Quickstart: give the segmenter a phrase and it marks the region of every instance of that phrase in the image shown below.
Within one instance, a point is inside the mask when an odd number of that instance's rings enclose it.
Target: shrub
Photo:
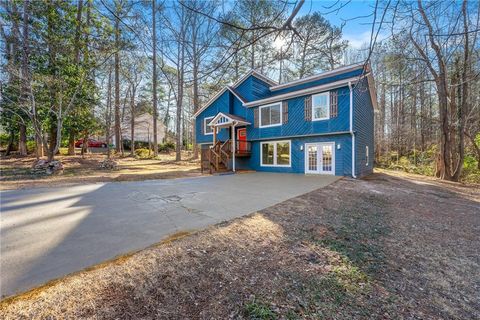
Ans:
[[[9,136],[11,136],[7,133],[1,133],[0,136],[0,146],[3,147],[7,147],[9,140]]]
[[[36,144],[35,141],[31,140],[28,140],[26,144],[27,148],[27,152],[30,153],[34,153],[36,148]]]
[[[166,142],[164,143],[159,145],[159,151],[162,152],[169,152],[174,150],[175,148],[175,144],[172,142]]]
[[[151,150],[144,148],[138,148],[140,149],[136,149],[135,152],[136,157],[140,159],[147,159],[152,157],[153,156],[153,152]]]
[[[147,149],[149,148],[149,144],[148,142],[140,141],[135,141],[135,148],[138,149]],[[124,150],[131,150],[131,140],[127,139],[124,139],[123,142],[123,146]]]
[[[474,183],[480,183],[480,171],[478,167],[478,163],[474,156],[470,155],[467,154],[464,159],[464,164],[461,179],[463,182]]]
[[[68,147],[60,147],[59,150],[60,155],[68,155]]]
[[[159,143],[158,148],[159,152],[169,152],[175,149],[175,144],[172,142],[168,142],[160,144]],[[142,141],[135,141],[135,149],[148,149],[150,146],[148,142]],[[129,140],[123,140],[123,144],[124,150],[131,150],[131,141]]]

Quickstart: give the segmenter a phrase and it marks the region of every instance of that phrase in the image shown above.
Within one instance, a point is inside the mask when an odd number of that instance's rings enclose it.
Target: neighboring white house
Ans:
[[[152,115],[146,113],[135,117],[135,125],[134,140],[140,142],[153,142],[153,119]],[[121,126],[122,134],[122,138],[125,140],[131,140],[131,122],[130,118],[124,120]],[[162,143],[165,136],[165,127],[162,121],[159,118],[157,121],[157,142]],[[115,136],[113,136],[111,140],[113,144],[115,142]]]

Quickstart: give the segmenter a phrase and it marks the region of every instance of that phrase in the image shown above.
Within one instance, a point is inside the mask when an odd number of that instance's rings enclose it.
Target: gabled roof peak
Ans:
[[[250,70],[238,79],[232,86],[234,88],[236,88],[244,81],[250,76],[254,76],[263,81],[267,83],[268,85],[273,86],[278,85],[278,83],[277,82],[262,74],[254,69],[250,69]]]
[[[235,82],[232,86],[226,86],[221,90],[215,94],[212,98],[208,100],[206,104],[196,112],[193,116],[195,117],[208,107],[212,103],[221,95],[227,90],[228,90],[240,100],[244,104],[247,102],[238,92],[236,89],[238,86],[250,76],[254,76],[270,85],[270,86],[279,84],[278,83],[264,75],[255,70],[252,69],[246,73]]]

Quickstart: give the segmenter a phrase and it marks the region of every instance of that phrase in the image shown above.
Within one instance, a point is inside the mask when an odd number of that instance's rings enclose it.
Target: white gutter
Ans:
[[[274,91],[282,89],[301,84],[322,79],[328,77],[334,76],[338,74],[344,73],[356,70],[356,69],[363,68],[364,64],[363,62],[361,63],[353,64],[335,69],[311,76],[286,83],[271,86],[269,90]]]
[[[350,126],[349,124],[349,129],[352,139],[352,176],[353,178],[357,178],[355,172],[355,134],[353,130],[353,92],[352,85],[351,81],[348,82],[350,101],[350,105],[349,112],[350,110],[349,119]]]
[[[233,122],[232,129],[232,151],[233,155],[232,162],[232,171],[235,172],[236,170],[235,156],[236,150],[235,128],[235,127],[237,123],[235,122]]]
[[[297,97],[307,95],[313,94],[334,89],[346,86],[348,83],[358,81],[359,77],[357,76],[317,86],[278,95],[258,100],[255,100],[242,105],[248,108],[249,107],[253,107],[263,105]]]

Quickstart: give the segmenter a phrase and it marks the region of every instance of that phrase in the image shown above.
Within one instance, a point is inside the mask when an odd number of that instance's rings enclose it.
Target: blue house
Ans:
[[[286,83],[280,84],[255,71],[251,71],[231,86],[226,87],[215,95],[195,113],[196,129],[196,141],[201,146],[202,170],[213,172],[246,169],[260,171],[313,174],[328,174],[342,176],[361,177],[372,173],[374,154],[374,111],[377,103],[372,72],[369,64],[362,63],[342,67],[316,75]]]

